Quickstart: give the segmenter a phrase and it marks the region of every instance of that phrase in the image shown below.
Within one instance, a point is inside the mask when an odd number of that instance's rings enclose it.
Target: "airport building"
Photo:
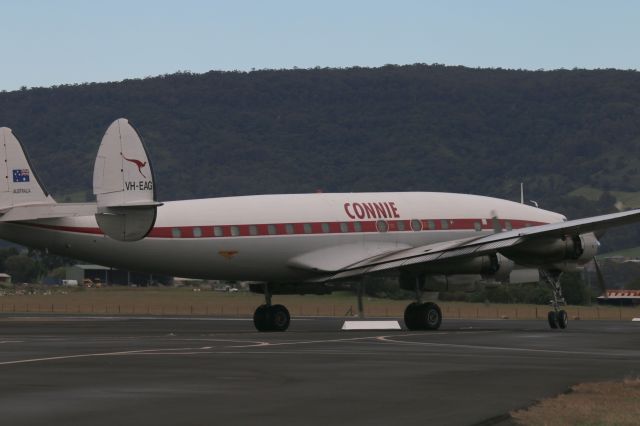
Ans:
[[[129,285],[144,286],[161,284],[166,285],[172,283],[172,277],[160,275],[136,272],[111,268],[99,265],[83,264],[77,264],[66,268],[66,279],[75,281],[79,284],[94,285]]]
[[[610,305],[625,306],[637,305],[640,304],[640,290],[625,290],[616,289],[612,290],[607,290],[607,295],[602,295],[597,298],[598,304],[604,305],[606,304]]]

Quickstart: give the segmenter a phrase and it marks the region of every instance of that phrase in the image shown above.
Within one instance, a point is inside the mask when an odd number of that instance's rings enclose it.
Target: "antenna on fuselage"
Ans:
[[[521,204],[525,204],[524,195],[524,185],[522,181],[520,184],[520,202]],[[537,208],[539,208],[538,204],[537,202],[533,200],[529,200],[529,202]]]

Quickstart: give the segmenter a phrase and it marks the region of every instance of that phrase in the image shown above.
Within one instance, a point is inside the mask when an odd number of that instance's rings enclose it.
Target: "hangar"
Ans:
[[[93,284],[98,283],[108,285],[129,285],[144,286],[162,284],[170,284],[173,278],[161,275],[136,272],[111,268],[99,265],[87,264],[76,264],[66,268],[66,280],[75,280],[79,283],[83,283],[90,279]]]

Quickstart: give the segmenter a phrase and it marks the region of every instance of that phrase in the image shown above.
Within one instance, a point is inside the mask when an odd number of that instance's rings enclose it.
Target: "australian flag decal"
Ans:
[[[13,172],[13,182],[29,182],[30,180],[30,174],[29,169],[14,169]]]

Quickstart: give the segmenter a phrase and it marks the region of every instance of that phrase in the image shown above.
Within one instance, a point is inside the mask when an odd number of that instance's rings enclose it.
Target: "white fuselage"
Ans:
[[[0,224],[0,238],[32,247],[47,249],[54,253],[103,265],[138,271],[197,278],[262,281],[301,281],[322,272],[346,266],[351,262],[388,251],[494,232],[496,216],[501,229],[509,229],[563,221],[565,216],[530,206],[494,198],[461,194],[417,192],[398,192],[394,193],[359,193],[268,195],[232,197],[166,202],[158,210],[155,226],[146,238],[135,242],[120,242],[105,236],[100,230],[93,216],[75,217]]]

